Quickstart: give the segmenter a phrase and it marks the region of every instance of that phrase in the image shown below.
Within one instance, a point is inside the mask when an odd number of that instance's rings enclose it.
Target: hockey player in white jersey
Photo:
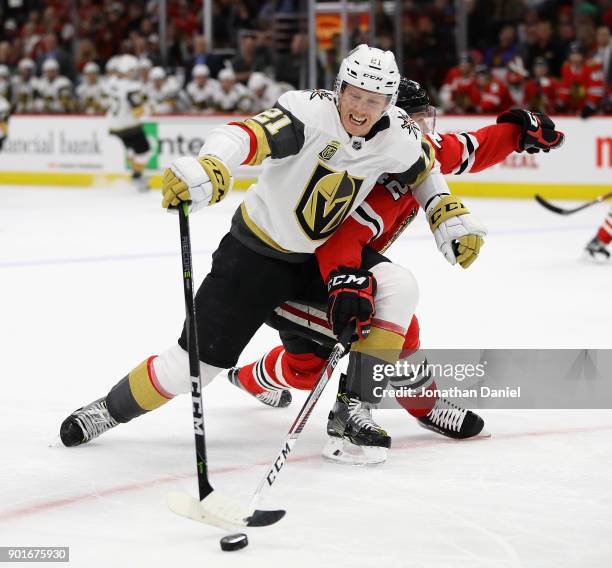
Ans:
[[[10,71],[7,65],[0,64],[0,96],[4,97],[9,102],[12,98],[12,93],[11,76]]]
[[[335,331],[356,322],[353,350],[390,362],[397,361],[403,344],[406,322],[410,321],[418,299],[417,283],[410,271],[389,261],[381,254],[365,248],[361,269],[341,267],[323,282],[314,252],[364,200],[382,172],[392,172],[403,183],[419,186],[429,208],[445,203],[439,193],[449,191],[440,173],[435,173],[433,148],[422,138],[419,128],[395,104],[399,83],[399,72],[392,53],[360,45],[343,61],[334,92],[323,90],[286,92],[274,107],[251,118],[219,127],[210,133],[198,157],[180,157],[163,173],[163,207],[175,207],[187,201],[192,212],[220,201],[232,189],[232,171],[241,164],[263,166],[258,182],[251,187],[233,217],[232,226],[213,255],[212,269],[196,293],[196,318],[202,385],[208,384],[222,370],[231,367],[272,309],[291,297],[329,302],[329,318]],[[83,444],[112,427],[148,412],[191,389],[185,328],[178,342],[158,356],[148,357],[115,385],[106,396],[72,413],[61,425],[60,436],[66,446]],[[484,231],[465,209],[451,220],[455,239],[470,235],[481,243]],[[464,220],[472,220],[477,234],[471,234]],[[440,219],[440,239],[449,221]],[[365,409],[355,407],[351,410],[356,416]]]
[[[77,87],[76,92],[78,103],[78,110],[87,114],[102,114],[106,109],[105,98],[101,80],[99,74],[99,66],[94,62],[88,62],[83,69],[83,80]]]
[[[262,73],[258,72],[252,72],[249,78],[247,85],[251,100],[251,105],[250,112],[257,113],[273,106],[281,95],[289,89],[283,89],[283,87]]]
[[[186,92],[189,99],[192,110],[199,111],[212,110],[213,104],[213,95],[220,87],[218,81],[210,77],[210,71],[207,65],[203,64],[196,64],[192,70],[192,81],[186,86]]]
[[[39,96],[35,104],[37,110],[41,112],[50,113],[65,113],[73,111],[75,106],[75,101],[72,82],[66,77],[60,74],[60,68],[58,62],[54,59],[48,59],[44,61],[42,68],[42,76],[37,84],[37,89]]]
[[[106,84],[106,93],[108,97],[108,104],[107,117],[110,133],[119,137],[125,147],[134,185],[140,191],[147,191],[149,182],[143,172],[150,157],[150,145],[147,139],[140,121],[143,112],[144,98],[141,85],[136,79],[137,65],[137,59],[131,55],[123,55],[117,63],[117,76]]]
[[[8,135],[8,122],[10,114],[11,108],[9,102],[0,94],[0,152]]]
[[[226,68],[221,70],[218,75],[219,88],[213,94],[212,103],[215,109],[220,112],[249,112],[251,105],[251,99],[248,89],[242,84],[237,82],[233,69]]]
[[[157,66],[152,68],[149,74],[149,83],[145,89],[146,106],[150,114],[168,114],[183,110],[185,105],[185,101],[178,84],[174,77],[167,76],[165,70],[161,67]]]
[[[16,112],[33,112],[36,93],[37,80],[35,76],[35,64],[33,60],[28,58],[24,58],[19,61],[17,68],[17,72],[12,79],[12,104]]]

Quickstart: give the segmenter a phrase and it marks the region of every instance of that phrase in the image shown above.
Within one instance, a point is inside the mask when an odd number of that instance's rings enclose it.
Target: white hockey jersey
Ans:
[[[10,113],[10,106],[8,102],[4,97],[0,95],[0,147],[5,138],[8,134],[8,120]]]
[[[249,188],[241,208],[241,219],[235,216],[232,231],[238,238],[248,238],[248,232],[278,253],[313,253],[365,199],[382,173],[393,173],[403,184],[413,184],[430,170],[435,160],[433,149],[421,136],[421,132],[415,122],[401,109],[394,107],[377,122],[366,137],[351,137],[342,126],[333,93],[325,90],[287,92],[280,97],[275,107],[236,125],[249,132],[251,147],[248,159],[250,164],[262,162],[262,171],[257,182]],[[205,143],[201,153],[208,151]]]
[[[199,111],[209,109],[213,106],[213,99],[215,93],[220,87],[217,81],[209,78],[204,86],[199,86],[195,80],[190,82],[186,87],[186,91],[190,101],[192,109]]]
[[[108,81],[105,85],[105,90],[108,97],[108,109],[106,114],[110,130],[118,131],[139,126],[144,100],[141,83],[125,78],[115,78]]]
[[[37,91],[36,89],[38,80],[34,77],[30,77],[28,80],[19,75],[15,75],[12,80],[12,102],[16,112],[33,112],[35,109],[35,99],[37,95]]]
[[[94,84],[89,84],[85,82],[80,83],[76,90],[79,111],[89,114],[95,114],[103,112],[106,110],[106,97],[101,82],[99,80]]]
[[[58,113],[71,111],[74,103],[73,90],[73,85],[67,77],[59,75],[50,81],[47,77],[43,77],[38,80],[36,87],[39,97],[35,103],[36,109],[41,112]]]
[[[233,112],[235,111],[250,112],[251,104],[251,99],[249,90],[243,85],[240,83],[235,83],[228,92],[221,88],[215,90],[213,94],[212,101],[215,110],[222,112]]]

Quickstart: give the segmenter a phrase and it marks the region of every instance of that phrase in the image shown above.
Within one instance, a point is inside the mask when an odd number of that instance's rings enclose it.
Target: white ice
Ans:
[[[1,187],[0,205],[0,546],[70,546],[71,567],[335,566],[385,566],[443,568],[531,568],[608,567],[612,557],[612,411],[483,411],[491,438],[455,444],[423,430],[403,411],[380,411],[376,418],[393,434],[393,448],[385,466],[357,468],[326,463],[318,456],[325,440],[325,420],[337,385],[330,384],[264,506],[287,508],[287,517],[273,527],[249,530],[250,547],[240,552],[222,553],[217,542],[224,532],[175,517],[164,506],[164,495],[175,488],[196,494],[190,402],[185,396],[80,448],[67,449],[57,445],[59,423],[70,411],[100,396],[138,362],[176,341],[182,324],[183,308],[177,219],[159,208],[159,192],[141,196],[124,187],[85,190],[43,188]],[[610,348],[612,265],[588,265],[579,256],[606,214],[603,205],[563,219],[528,201],[465,199],[491,230],[480,259],[467,271],[450,267],[436,250],[426,224],[419,218],[389,251],[390,257],[414,270],[422,290],[418,308],[424,347]],[[207,438],[213,485],[246,503],[284,437],[305,393],[297,393],[293,406],[282,410],[265,408],[220,377],[205,392]],[[236,195],[191,219],[196,272],[201,280],[210,266],[210,258],[241,195]],[[246,363],[277,343],[274,331],[261,328],[240,359]]]

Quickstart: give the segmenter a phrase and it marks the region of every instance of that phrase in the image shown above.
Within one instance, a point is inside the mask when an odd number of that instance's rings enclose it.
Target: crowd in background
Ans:
[[[298,0],[251,1],[216,0],[213,4],[214,50],[210,51],[202,34],[202,2],[167,0],[166,55],[162,61],[157,1],[79,0],[73,4],[52,0],[4,2],[0,35],[0,92],[17,112],[104,112],[106,105],[104,86],[112,74],[116,55],[130,53],[138,57],[140,78],[150,113],[187,112],[254,112],[288,88],[305,88],[308,84],[308,45]],[[457,18],[454,0],[408,0],[403,3],[402,29],[404,73],[426,86],[436,104],[449,113],[494,113],[515,105],[551,113],[579,115],[612,114],[612,0],[468,0],[468,50],[457,54],[455,45]],[[339,35],[334,35],[329,49],[318,53],[318,87],[330,87],[342,56]],[[377,46],[394,50],[395,19],[382,1],[376,4]],[[368,33],[350,16],[350,46],[368,41]]]

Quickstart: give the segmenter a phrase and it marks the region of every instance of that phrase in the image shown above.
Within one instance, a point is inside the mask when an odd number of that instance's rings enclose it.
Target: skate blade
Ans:
[[[386,462],[388,450],[387,448],[371,446],[359,446],[350,442],[349,440],[342,438],[330,437],[322,452],[324,458],[335,463],[347,465],[374,465]]]

